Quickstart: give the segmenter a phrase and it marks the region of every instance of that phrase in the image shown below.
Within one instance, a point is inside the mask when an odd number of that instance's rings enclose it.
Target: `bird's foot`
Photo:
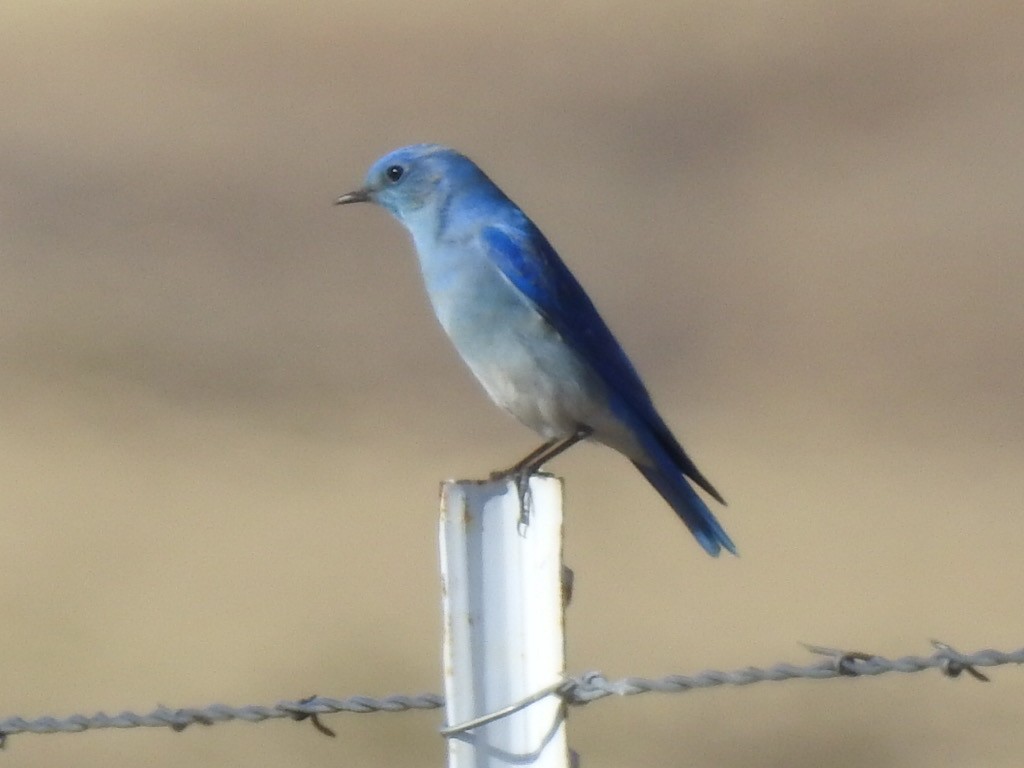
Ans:
[[[529,517],[532,504],[532,496],[530,486],[530,480],[534,473],[533,468],[516,466],[505,470],[492,472],[489,478],[493,481],[511,480],[515,485],[519,503],[519,519],[517,525],[521,535],[525,534],[525,530],[529,524]]]
[[[490,473],[490,480],[495,481],[512,480],[515,485],[519,501],[519,508],[520,512],[517,526],[521,535],[524,535],[529,523],[531,501],[530,478],[539,470],[538,458],[542,459],[547,450],[557,441],[549,441],[512,466],[502,470],[495,471]]]
[[[519,499],[520,515],[518,525],[521,534],[525,534],[525,530],[528,525],[531,503],[530,479],[534,474],[538,474],[543,464],[549,461],[575,444],[591,435],[592,429],[582,425],[575,433],[567,437],[556,437],[550,439],[509,468],[490,473],[490,480],[495,481],[512,479],[515,483]]]

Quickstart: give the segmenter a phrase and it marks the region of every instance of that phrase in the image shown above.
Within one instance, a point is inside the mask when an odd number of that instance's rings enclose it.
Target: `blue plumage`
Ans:
[[[687,482],[686,476],[721,503],[723,499],[697,469],[658,414],[640,377],[581,286],[534,223],[469,159],[451,149],[434,145],[413,145],[387,154],[372,165],[363,188],[338,199],[337,203],[374,202],[389,210],[412,234],[429,296],[440,321],[461,355],[493,400],[547,439],[547,444],[511,470],[527,473],[580,439],[592,438],[624,453],[679,515],[703,548],[714,556],[723,548],[735,553],[735,547],[705,503]]]

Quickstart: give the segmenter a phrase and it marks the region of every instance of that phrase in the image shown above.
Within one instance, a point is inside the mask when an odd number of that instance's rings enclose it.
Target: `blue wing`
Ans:
[[[646,426],[656,443],[676,467],[722,504],[725,500],[699,471],[659,416],[637,372],[578,282],[537,227],[526,215],[516,208],[517,219],[489,226],[480,232],[493,260],[509,280],[534,303],[535,307],[559,334],[590,363],[615,396],[617,406],[628,411],[634,420]]]
[[[650,397],[634,368],[583,289],[536,226],[523,214],[517,211],[522,218],[517,226],[489,226],[483,230],[482,237],[494,262],[515,287],[530,299],[541,314],[569,344],[591,362],[602,379],[617,393],[629,402],[654,411]]]

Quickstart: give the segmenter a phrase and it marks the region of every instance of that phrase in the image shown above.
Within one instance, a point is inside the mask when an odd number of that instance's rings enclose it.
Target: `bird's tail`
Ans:
[[[660,446],[652,446],[651,457],[654,461],[653,465],[642,464],[634,461],[634,465],[671,506],[706,552],[713,556],[717,556],[723,548],[735,555],[737,551],[734,544],[703,500],[691,486],[680,469],[674,466]]]

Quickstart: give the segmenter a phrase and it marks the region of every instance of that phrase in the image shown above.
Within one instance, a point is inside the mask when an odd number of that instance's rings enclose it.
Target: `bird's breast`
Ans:
[[[438,319],[459,353],[494,402],[545,437],[569,435],[590,422],[596,412],[602,411],[606,398],[604,388],[591,369],[546,320],[529,299],[513,285],[493,262],[469,249],[454,253],[421,253],[421,264],[428,294]]]

